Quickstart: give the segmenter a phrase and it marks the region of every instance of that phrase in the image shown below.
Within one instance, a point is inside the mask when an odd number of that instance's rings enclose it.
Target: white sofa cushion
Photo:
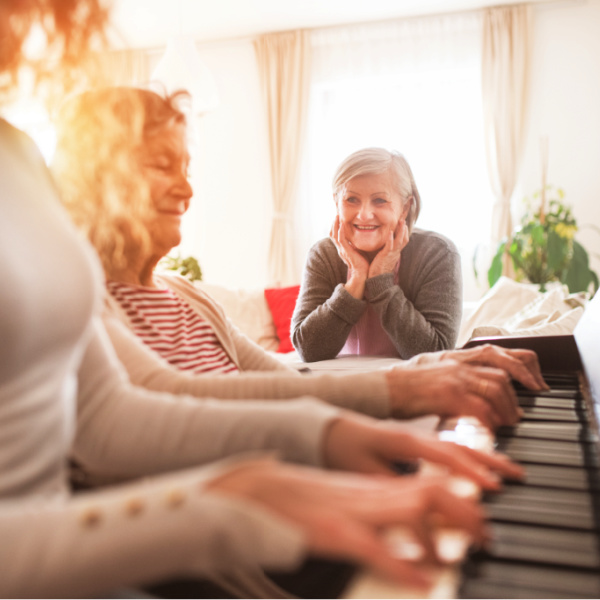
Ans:
[[[584,294],[569,294],[565,286],[551,283],[547,292],[541,294],[537,286],[517,282],[503,276],[480,300],[465,307],[456,347],[462,347],[471,337],[506,335],[543,335],[570,334],[583,313],[587,300]],[[279,342],[273,319],[262,289],[249,290],[228,288],[219,285],[197,282],[197,287],[207,293],[222,306],[226,314],[243,333],[267,351],[276,352]],[[293,362],[295,353],[290,353],[289,360]],[[284,359],[287,355],[278,354],[277,358]]]
[[[196,281],[195,285],[220,304],[228,317],[245,335],[266,350],[271,351],[276,351],[279,345],[276,331],[270,311],[264,296],[264,290],[229,289],[223,286]]]

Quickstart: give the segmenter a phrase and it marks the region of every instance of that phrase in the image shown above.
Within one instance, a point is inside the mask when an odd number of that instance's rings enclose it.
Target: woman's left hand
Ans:
[[[433,353],[425,353],[416,358],[414,362],[418,364],[427,364],[450,359],[466,364],[498,368],[503,370],[513,379],[519,382],[529,389],[534,390],[548,390],[549,388],[543,378],[538,358],[534,351],[526,349],[511,349],[492,344],[485,344],[466,349],[459,349]]]
[[[327,466],[334,469],[376,474],[394,474],[393,463],[400,461],[412,461],[423,459],[445,466],[455,475],[465,476],[487,490],[498,490],[500,486],[500,476],[516,479],[522,479],[524,473],[522,468],[500,453],[489,454],[447,441],[441,441],[434,437],[412,432],[393,424],[376,421],[367,417],[349,414],[336,419],[329,427],[324,438],[324,459]]]
[[[400,259],[401,252],[408,243],[409,239],[409,232],[404,218],[400,219],[394,232],[390,232],[388,239],[386,243],[373,260],[368,271],[368,279],[385,273],[389,273],[393,272]]]

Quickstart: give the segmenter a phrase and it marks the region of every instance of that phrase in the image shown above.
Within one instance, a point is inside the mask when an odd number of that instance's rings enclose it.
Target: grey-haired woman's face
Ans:
[[[400,220],[406,217],[400,194],[394,188],[391,173],[386,173],[357,176],[347,182],[339,192],[337,198],[337,210],[343,230],[347,239],[355,248],[364,252],[376,252],[384,246],[389,237],[396,229]]]

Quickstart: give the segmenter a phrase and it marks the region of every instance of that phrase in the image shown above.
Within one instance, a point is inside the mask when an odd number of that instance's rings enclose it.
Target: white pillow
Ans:
[[[196,286],[221,305],[227,316],[241,332],[266,350],[277,350],[279,343],[271,314],[264,296],[264,290],[253,290],[233,289],[218,285],[201,282],[195,282]]]

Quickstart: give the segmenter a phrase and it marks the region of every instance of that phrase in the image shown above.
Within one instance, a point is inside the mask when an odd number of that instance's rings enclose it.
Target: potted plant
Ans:
[[[517,280],[524,280],[540,285],[540,291],[545,291],[545,285],[552,281],[559,281],[567,285],[570,293],[583,291],[587,292],[592,284],[594,294],[600,285],[597,273],[590,268],[588,253],[573,237],[578,228],[571,209],[564,201],[564,193],[563,189],[547,186],[533,195],[533,199],[538,206],[526,198],[527,210],[521,221],[520,227],[508,238],[501,241],[488,271],[488,280],[490,287],[502,276],[503,257],[506,252],[511,258]]]
[[[196,258],[192,256],[186,257],[181,257],[179,254],[175,256],[168,255],[160,260],[159,264],[163,269],[172,270],[177,272],[191,281],[202,281],[202,271]]]

